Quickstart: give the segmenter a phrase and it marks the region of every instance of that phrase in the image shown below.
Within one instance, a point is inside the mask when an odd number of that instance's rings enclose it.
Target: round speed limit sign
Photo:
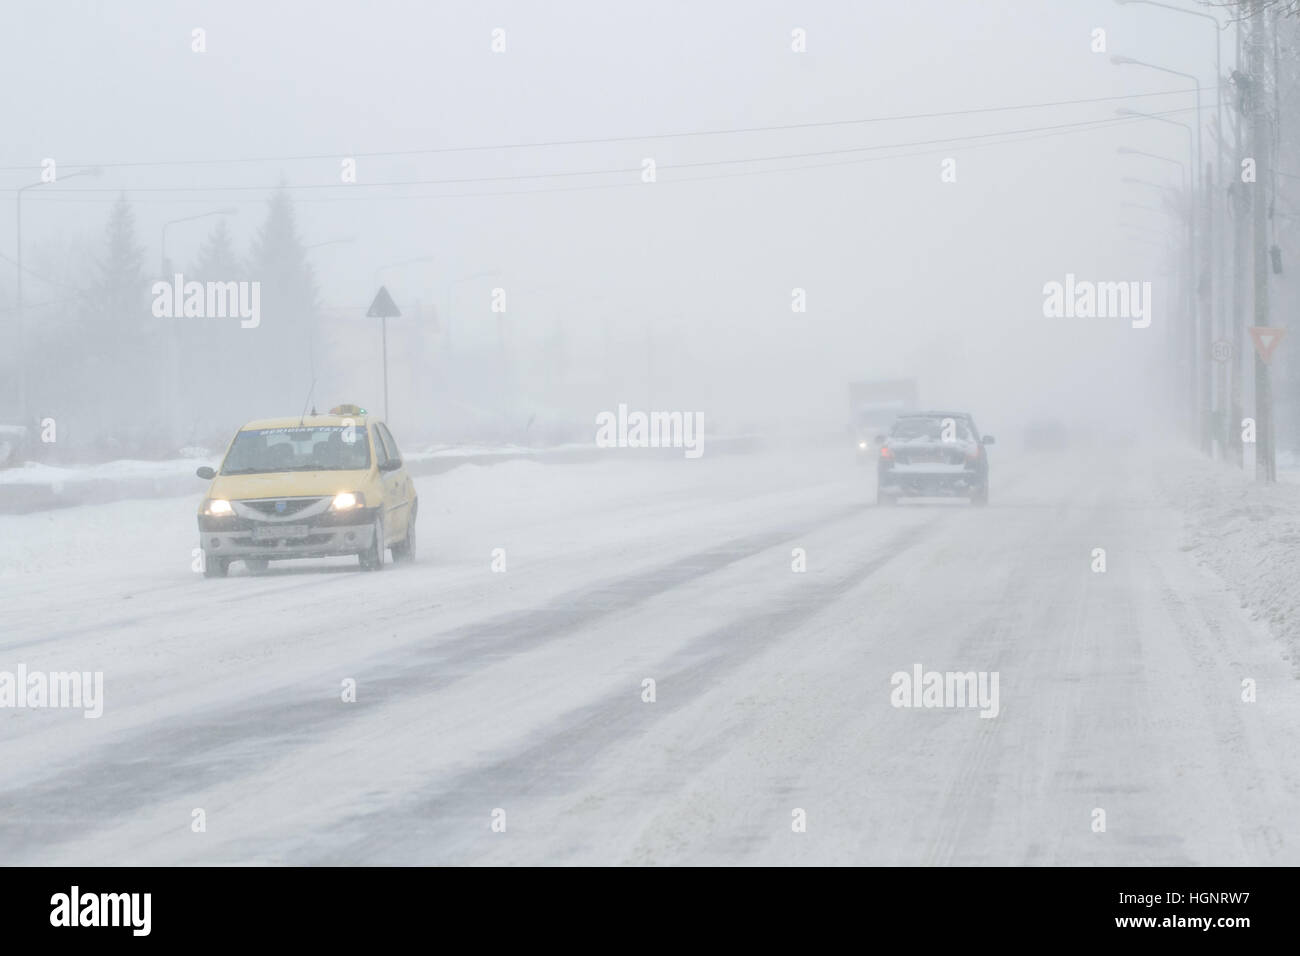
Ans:
[[[1211,353],[1214,360],[1220,362],[1226,362],[1232,357],[1233,351],[1231,342],[1222,339],[1213,342]]]

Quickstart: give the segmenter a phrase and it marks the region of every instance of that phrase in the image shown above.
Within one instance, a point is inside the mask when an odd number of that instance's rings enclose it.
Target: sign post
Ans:
[[[384,416],[386,421],[389,417],[389,398],[386,331],[386,322],[388,317],[399,317],[401,313],[385,287],[381,286],[367,312],[366,317],[381,317],[381,335],[383,363]]]
[[[1256,370],[1256,390],[1257,464],[1263,464],[1263,481],[1271,483],[1276,481],[1276,460],[1274,440],[1273,409],[1270,370],[1271,359],[1274,351],[1280,343],[1286,331],[1283,327],[1249,326],[1248,331],[1253,341],[1257,355]]]

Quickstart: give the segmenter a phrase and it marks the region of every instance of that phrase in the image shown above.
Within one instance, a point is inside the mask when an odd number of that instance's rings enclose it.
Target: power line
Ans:
[[[403,193],[363,196],[328,196],[297,198],[294,203],[316,203],[432,200],[537,195],[552,193],[631,188],[645,188],[646,184],[639,181],[606,183],[518,190],[504,190],[437,194]],[[665,180],[656,185],[673,185],[686,183],[857,165],[912,157],[948,153],[947,149],[932,148],[883,156],[861,157],[852,159],[771,169],[735,170],[712,175],[687,177]],[[1129,124],[1140,121],[1144,117],[1116,117],[1097,121],[1096,125],[1013,136],[1003,140],[974,143],[964,148],[969,150],[993,147]],[[262,203],[265,197],[234,199],[199,196],[188,198],[131,199],[133,203],[150,202],[172,203],[179,202],[208,203],[223,201],[239,203]],[[92,203],[116,202],[116,198],[73,198],[49,197],[43,202]]]
[[[230,157],[206,159],[87,162],[63,162],[65,166],[112,168],[210,165],[329,160],[345,157],[356,158],[400,157],[451,153],[610,144],[621,142],[671,139],[799,130],[975,115],[1022,110],[1121,101],[1159,96],[1186,95],[1186,90],[1166,90],[1149,92],[942,111],[792,124],[712,129],[617,136],[544,141],[355,152],[343,151],[326,153],[249,157]],[[0,171],[22,171],[38,168],[34,165],[0,166]]]
[[[1042,132],[1057,132],[1102,127],[1146,120],[1148,116],[1126,116],[999,131],[847,148],[667,164],[657,167],[666,170],[704,168],[752,163],[796,160],[942,144],[955,144]],[[544,173],[509,174],[500,176],[402,180],[371,183],[342,183],[282,184],[277,186],[224,184],[192,186],[158,186],[130,187],[132,193],[263,192],[276,189],[299,190],[335,189],[352,190],[408,186],[455,185],[608,175],[626,175],[639,173],[639,168],[604,169],[572,170]],[[70,194],[117,193],[128,191],[121,187],[83,187],[62,190]],[[1148,115],[1165,116],[1196,109],[1189,107]]]

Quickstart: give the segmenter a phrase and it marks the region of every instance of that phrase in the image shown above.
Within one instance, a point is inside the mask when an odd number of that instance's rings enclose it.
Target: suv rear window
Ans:
[[[937,442],[943,440],[945,420],[954,422],[953,439],[957,441],[974,441],[969,421],[963,417],[943,416],[912,416],[898,419],[891,430],[890,437],[905,440],[923,440]]]

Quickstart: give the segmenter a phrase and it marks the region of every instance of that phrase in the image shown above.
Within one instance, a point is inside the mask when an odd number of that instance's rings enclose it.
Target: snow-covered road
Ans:
[[[273,566],[269,574],[207,581],[191,570],[195,498],[135,501],[0,518],[0,671],[103,671],[103,717],[56,709],[0,709],[0,858],[9,863],[465,863],[1300,864],[1300,689],[1282,646],[1190,552],[1182,513],[1151,462],[1139,456],[1023,458],[994,449],[991,506],[942,503],[875,508],[873,476],[838,449],[555,466],[521,461],[421,478],[421,561],[364,575],[351,560]],[[894,707],[891,676],[923,671],[997,673],[998,709]],[[1243,678],[1254,681],[1257,701],[1243,702]],[[1095,548],[1105,548],[1106,572],[1094,573]],[[356,681],[356,702],[342,700],[347,680]]]

